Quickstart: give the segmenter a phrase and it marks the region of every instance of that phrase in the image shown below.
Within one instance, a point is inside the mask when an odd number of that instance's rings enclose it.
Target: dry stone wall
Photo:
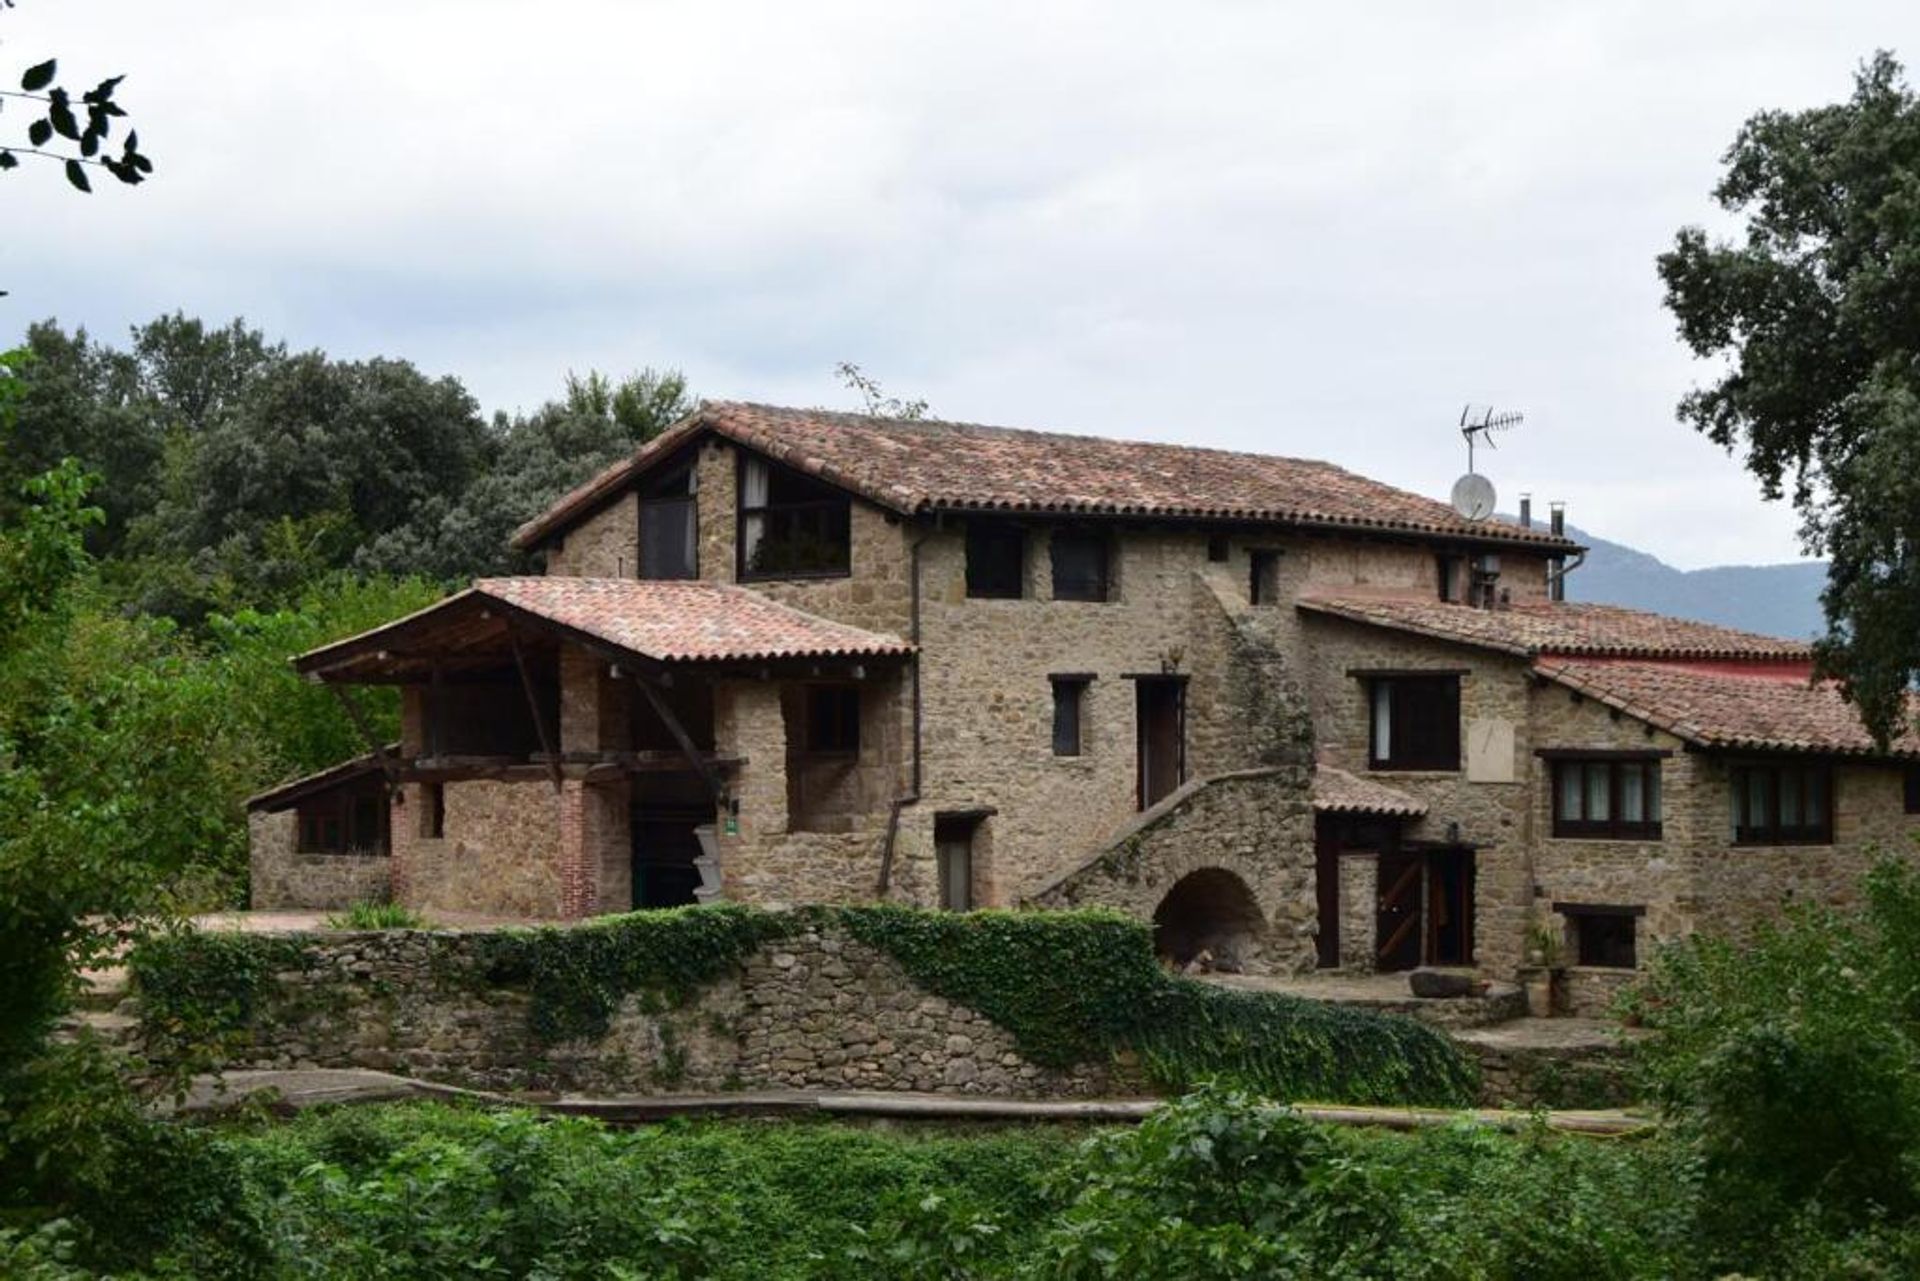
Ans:
[[[604,1095],[786,1088],[863,1089],[1065,1097],[1139,1093],[1145,1088],[1135,1072],[1119,1064],[1091,1063],[1064,1070],[1041,1068],[1021,1056],[1008,1033],[964,1005],[931,995],[916,985],[894,959],[834,931],[815,929],[766,945],[677,1005],[645,992],[625,997],[600,1036],[544,1044],[531,1032],[529,992],[493,981],[485,932],[393,932],[296,935],[305,963],[279,972],[227,1061],[230,1068],[370,1068],[480,1089],[577,1092]]]
[[[275,813],[256,812],[249,814],[249,905],[255,910],[327,910],[347,907],[360,902],[385,901],[391,894],[391,860],[384,854],[340,853],[315,854],[297,852],[297,813],[292,809]]]

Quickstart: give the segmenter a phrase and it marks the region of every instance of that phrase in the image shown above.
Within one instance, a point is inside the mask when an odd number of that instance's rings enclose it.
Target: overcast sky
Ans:
[[[392,355],[462,379],[487,409],[529,407],[556,393],[567,370],[679,366],[702,396],[855,407],[830,370],[846,359],[951,418],[1323,457],[1402,486],[1443,497],[1466,461],[1454,423],[1465,400],[1525,411],[1527,422],[1481,463],[1503,498],[1566,499],[1573,523],[1685,566],[1798,558],[1792,511],[1764,503],[1740,466],[1674,420],[1674,401],[1704,375],[1675,341],[1652,262],[1684,222],[1709,222],[1719,158],[1749,113],[1842,99],[1858,61],[1878,46],[1920,57],[1920,5],[1883,3],[1080,4],[579,3],[24,0],[0,17],[0,69],[58,55],[68,81],[127,72],[121,94],[159,171],[147,187],[71,193],[51,167],[6,175],[0,330],[50,316],[113,339],[162,311],[248,320],[274,337],[344,357]]]

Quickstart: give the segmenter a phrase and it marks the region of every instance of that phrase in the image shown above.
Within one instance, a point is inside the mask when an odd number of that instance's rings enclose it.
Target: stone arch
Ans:
[[[1177,966],[1186,966],[1204,952],[1211,957],[1212,967],[1231,973],[1256,969],[1267,932],[1267,920],[1255,895],[1241,876],[1224,868],[1209,865],[1190,872],[1176,880],[1153,911],[1155,951]]]

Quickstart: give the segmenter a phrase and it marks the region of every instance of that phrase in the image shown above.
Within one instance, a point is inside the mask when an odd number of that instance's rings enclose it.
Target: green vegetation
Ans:
[[[397,903],[361,901],[353,904],[346,910],[326,916],[324,923],[327,929],[347,931],[403,930],[417,930],[431,928],[431,924],[424,915]]]
[[[1920,223],[1913,194],[1920,183],[1920,104],[1896,59],[1882,51],[1860,68],[1850,100],[1794,112],[1764,111],[1748,119],[1729,149],[1714,201],[1746,224],[1740,240],[1712,240],[1700,226],[1684,228],[1658,266],[1681,337],[1698,357],[1712,361],[1712,382],[1681,400],[1679,416],[1729,451],[1738,449],[1768,498],[1789,494],[1802,520],[1804,551],[1830,561],[1822,599],[1829,630],[1819,649],[1823,668],[1840,679],[1883,744],[1912,721],[1909,694],[1920,677],[1920,510],[1913,483],[1920,470],[1920,331],[1909,321],[1920,289]]]

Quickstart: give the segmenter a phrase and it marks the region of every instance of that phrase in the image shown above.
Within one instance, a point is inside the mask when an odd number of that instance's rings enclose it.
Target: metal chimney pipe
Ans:
[[[1559,603],[1565,600],[1565,576],[1570,568],[1563,557],[1555,557],[1549,571],[1549,599]],[[1565,537],[1565,501],[1552,501],[1550,505],[1550,531],[1554,537]]]
[[[1532,529],[1532,502],[1530,493],[1522,493],[1519,498],[1519,526],[1523,529]]]
[[[1551,533],[1557,537],[1563,537],[1565,533],[1565,501],[1552,501],[1550,505],[1550,525]]]

